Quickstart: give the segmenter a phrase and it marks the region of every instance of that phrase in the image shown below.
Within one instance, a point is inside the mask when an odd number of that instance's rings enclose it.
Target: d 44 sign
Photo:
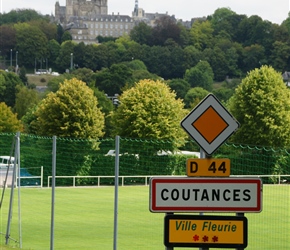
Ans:
[[[219,159],[205,158],[203,159],[187,159],[187,164],[186,168],[187,176],[191,177],[194,176],[204,176],[202,177],[220,176],[226,177],[230,176],[230,160],[228,159]]]

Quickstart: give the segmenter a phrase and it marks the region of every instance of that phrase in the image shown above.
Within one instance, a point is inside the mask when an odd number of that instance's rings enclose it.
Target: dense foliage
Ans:
[[[133,87],[123,92],[123,93],[120,97],[120,104],[117,110],[113,113],[112,122],[115,127],[115,133],[121,136],[135,138],[143,138],[169,140],[174,140],[175,145],[182,144],[186,136],[180,126],[180,122],[187,112],[183,108],[183,102],[179,99],[175,99],[175,95],[168,86],[160,81],[146,80],[142,80]]]
[[[280,74],[271,67],[264,66],[259,69],[252,70],[237,88],[233,96],[230,101],[230,110],[233,115],[241,124],[241,128],[234,134],[233,139],[236,142],[257,145],[264,145],[276,147],[281,147],[288,146],[290,141],[290,92],[283,82]]]
[[[89,138],[93,138],[95,139],[103,136],[104,124],[104,115],[97,106],[98,102],[92,91],[85,83],[74,78],[71,80],[65,80],[63,84],[61,84],[59,89],[56,93],[51,92],[47,96],[39,105],[35,113],[36,118],[33,122],[37,132],[40,135],[48,135],[52,136],[54,135],[62,137]]]

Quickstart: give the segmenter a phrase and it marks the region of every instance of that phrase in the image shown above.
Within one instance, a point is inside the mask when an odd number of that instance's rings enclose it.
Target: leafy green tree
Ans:
[[[275,41],[273,45],[273,49],[271,57],[270,56],[271,61],[271,65],[277,70],[281,72],[283,72],[287,70],[287,62],[289,61],[290,47],[289,43],[277,41]]]
[[[65,31],[62,36],[61,39],[61,43],[62,43],[66,41],[71,41],[72,39],[72,37],[69,31]]]
[[[260,67],[265,61],[265,51],[264,47],[258,44],[253,44],[255,45],[248,46],[244,48],[243,59],[243,71],[246,72]]]
[[[214,48],[209,48],[204,50],[203,53],[205,60],[208,61],[214,73],[214,79],[221,81],[225,80],[226,77],[229,71],[228,64],[229,61],[227,60],[225,52],[222,51],[219,47],[215,46]]]
[[[22,131],[23,127],[21,122],[17,119],[17,115],[12,112],[11,108],[7,106],[4,102],[0,102],[0,132],[13,132]]]
[[[0,102],[5,102],[6,105],[12,108],[13,106],[14,108],[16,98],[16,94],[18,90],[18,86],[23,86],[23,84],[18,75],[15,74],[10,72],[6,72],[2,70],[0,70]]]
[[[236,13],[229,8],[219,8],[215,10],[214,14],[209,17],[210,22],[211,22],[214,29],[214,34],[216,35],[220,33],[221,31],[226,32],[232,39],[233,27],[234,23],[232,23],[232,16],[236,15]]]
[[[32,9],[17,9],[15,10],[11,10],[10,12],[2,14],[1,12],[0,17],[1,15],[0,21],[0,25],[7,24],[15,23],[19,23],[28,22],[34,20],[41,20],[45,19],[43,16],[36,11]]]
[[[20,119],[25,115],[28,110],[37,104],[38,104],[39,100],[39,96],[36,90],[34,89],[29,89],[26,87],[21,87],[16,95],[16,101],[14,109],[17,114],[18,119]]]
[[[27,86],[28,84],[28,79],[26,75],[26,71],[25,67],[20,67],[19,73],[19,77],[20,79],[23,83],[23,84]]]
[[[114,126],[111,121],[111,111],[112,113],[114,109],[114,105],[111,99],[109,99],[107,95],[102,91],[101,91],[97,88],[93,88],[94,92],[94,94],[98,100],[98,108],[104,113],[105,121],[105,137],[111,137],[112,135],[112,130]]]
[[[268,146],[275,147],[284,147],[289,145],[290,139],[290,117],[289,113],[290,109],[290,93],[283,81],[280,73],[276,71],[271,67],[267,66],[263,66],[249,72],[247,76],[243,79],[241,84],[237,87],[235,92],[229,103],[229,110],[241,125],[241,126],[233,136],[232,140],[237,143],[243,143],[247,144]]]
[[[155,21],[155,24],[152,30],[152,34],[153,44],[156,45],[164,45],[167,40],[170,39],[174,40],[175,42],[179,44],[180,42],[180,34],[181,30],[179,26],[176,23],[174,19],[173,19],[169,16],[163,16],[161,17]]]
[[[119,63],[121,64],[114,64],[108,69],[109,68],[104,69],[99,72],[96,73],[95,78],[96,81],[95,85],[99,90],[103,91],[110,96],[121,93],[122,89],[126,84],[126,83],[131,82],[132,78],[132,74],[133,70],[131,69],[123,63]]]
[[[210,21],[206,20],[208,21],[202,21],[204,22],[198,21],[194,22],[192,26],[190,31],[191,39],[191,44],[196,48],[199,50],[202,50],[206,48],[211,47],[212,43],[213,36],[213,32],[214,30]]]
[[[56,61],[58,56],[60,52],[60,47],[61,47],[59,43],[54,39],[48,41],[48,53],[49,51],[48,58],[49,66],[53,68],[56,68]]]
[[[71,53],[73,53],[76,45],[74,42],[70,41],[66,41],[62,43],[60,49],[59,54],[56,60],[57,67],[60,72],[65,72],[67,68],[68,69],[70,68],[71,60]]]
[[[0,41],[1,55],[7,59],[10,59],[10,53],[12,48],[13,50],[16,46],[16,31],[13,25],[4,25],[0,26],[0,31],[1,37]]]
[[[16,34],[16,39],[17,43],[16,50],[18,51],[18,55],[19,65],[23,65],[31,68],[35,66],[35,59],[43,59],[47,58],[48,54],[48,41],[45,35],[38,27],[30,25],[26,23],[20,24],[15,24]]]
[[[200,87],[197,87],[189,89],[184,98],[185,106],[187,108],[191,108],[191,109],[195,107],[204,97],[210,93],[206,90]]]
[[[184,80],[185,80],[189,83],[191,87],[201,87],[209,91],[211,91],[213,87],[213,72],[211,67],[208,62],[204,61],[200,61],[197,65],[188,70],[187,69],[185,73]]]
[[[59,90],[55,93],[51,92],[47,96],[39,105],[35,113],[37,119],[34,124],[39,135],[48,135],[50,136],[55,135],[61,137],[70,137],[79,138],[96,139],[103,136],[104,122],[104,115],[98,107],[98,101],[93,92],[85,83],[74,78],[70,80],[65,80],[63,84],[61,84]]]
[[[193,67],[200,61],[204,59],[202,53],[203,52],[199,50],[192,45],[191,45],[184,48],[184,58],[182,63],[184,68],[187,69],[189,69]]]
[[[72,74],[64,73],[66,74],[62,74],[58,76],[54,77],[49,80],[47,84],[48,90],[50,92],[55,92],[59,89],[61,82],[62,84],[65,80],[69,80],[73,78],[73,75]]]
[[[62,42],[62,39],[61,41],[64,31],[64,30],[61,24],[57,24],[57,38],[56,39],[59,44],[63,43]]]
[[[180,126],[181,119],[185,116],[185,112],[182,101],[180,99],[176,100],[175,95],[166,84],[160,81],[142,80],[132,88],[125,91],[123,93],[120,97],[120,104],[112,116],[112,121],[115,125],[115,134],[126,137],[135,138],[147,138],[165,140],[172,140],[173,144],[175,147],[183,144],[186,137],[186,135]]]
[[[141,22],[133,28],[130,33],[130,38],[138,43],[142,45],[143,44],[151,45],[152,43],[152,27],[151,27],[144,22]]]
[[[72,76],[84,82],[89,86],[91,85],[92,84],[90,83],[95,84],[93,83],[95,74],[91,69],[85,68],[79,68],[75,70],[70,74],[74,75]]]
[[[45,35],[48,41],[50,40],[57,39],[57,27],[55,23],[50,22],[50,20],[42,19],[38,20],[34,20],[29,22],[30,25],[38,27]]]
[[[190,88],[190,84],[186,81],[183,79],[173,79],[168,81],[168,84],[171,89],[175,91],[176,95],[177,98],[184,99],[184,98],[186,94]]]

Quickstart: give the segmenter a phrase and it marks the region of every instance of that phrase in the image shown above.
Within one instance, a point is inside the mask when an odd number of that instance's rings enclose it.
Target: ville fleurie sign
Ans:
[[[166,213],[181,212],[233,212],[237,213],[254,212],[261,212],[262,208],[262,182],[260,178],[237,178],[233,177],[213,178],[199,178],[177,177],[154,177],[150,179],[150,191],[149,208],[151,212],[162,212]]]
[[[225,108],[218,100],[213,94],[209,94],[181,121],[181,125],[184,129],[197,143],[205,152],[208,155],[212,155],[214,151],[226,141],[238,128],[239,124],[231,114]]]
[[[247,236],[247,217],[221,216],[213,216],[181,215],[166,215],[164,221],[164,245],[168,247],[195,247],[218,248],[246,248],[248,243]]]

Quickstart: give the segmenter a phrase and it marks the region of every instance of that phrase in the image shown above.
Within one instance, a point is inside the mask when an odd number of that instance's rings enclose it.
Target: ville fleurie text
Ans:
[[[247,217],[225,216],[208,216],[186,215],[165,215],[165,222],[164,244],[169,247],[226,247],[224,248],[240,247],[245,248],[247,245]]]

